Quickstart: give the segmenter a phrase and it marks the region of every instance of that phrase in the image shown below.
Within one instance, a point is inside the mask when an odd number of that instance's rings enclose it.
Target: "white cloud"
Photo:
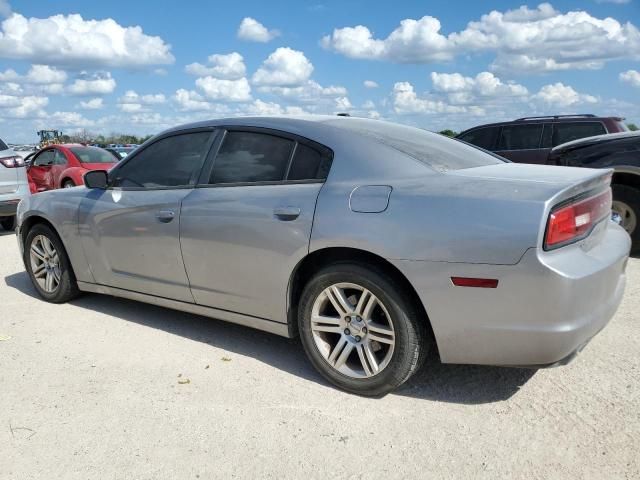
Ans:
[[[255,73],[252,78],[253,83],[257,85],[288,86],[298,86],[309,80],[314,68],[310,61],[306,58],[303,52],[286,47],[281,47],[272,52]]]
[[[309,80],[302,85],[294,87],[264,86],[258,87],[258,91],[262,93],[269,93],[289,99],[304,102],[320,102],[324,98],[333,98],[347,95],[347,89],[344,87],[331,85],[327,87],[323,87],[318,83],[312,80]]]
[[[179,110],[184,111],[206,111],[211,108],[211,104],[204,99],[199,93],[192,90],[178,89],[173,97],[174,102],[178,105]]]
[[[335,99],[335,106],[338,112],[346,112],[352,109],[354,107],[353,106],[350,101],[347,97],[339,97]]]
[[[635,70],[629,70],[619,74],[619,79],[623,82],[635,87],[640,87],[640,72]]]
[[[490,72],[481,72],[475,78],[465,77],[457,72],[451,74],[432,72],[431,78],[435,91],[440,92],[452,93],[469,92],[481,96],[523,96],[528,94],[527,90],[524,86],[514,83],[503,83],[500,79]]]
[[[300,115],[306,113],[304,109],[294,106],[290,106],[284,107],[277,103],[271,102],[267,102],[257,99],[250,104],[242,111],[237,112],[238,114],[261,115]]]
[[[20,76],[15,70],[11,69],[7,69],[6,71],[2,72],[0,72],[0,81],[4,82],[15,81],[19,80]]]
[[[43,65],[35,64],[37,65],[32,65],[25,78],[25,82],[35,84],[61,84],[65,82],[67,78],[66,72],[51,67],[47,65]]]
[[[612,18],[599,19],[584,11],[558,12],[549,3],[542,3],[535,10],[524,6],[517,9],[504,12],[493,11],[481,17],[479,21],[470,22],[464,30],[446,35],[442,34],[440,21],[434,17],[426,16],[418,20],[406,19],[384,39],[375,38],[370,30],[362,25],[337,29],[322,39],[321,45],[351,58],[377,59],[403,63],[424,63],[450,60],[458,54],[481,52],[495,52],[497,56],[492,66],[494,70],[534,73],[572,69],[590,69],[601,68],[606,61],[623,58],[640,59],[640,32],[637,27],[630,23],[623,24]]]
[[[136,92],[132,90],[127,90],[123,96],[118,99],[118,107],[121,111],[129,113],[148,111],[147,106],[161,104],[167,100],[163,94],[150,94],[140,95]]]
[[[45,114],[42,109],[48,105],[49,101],[48,97],[36,96],[15,96],[0,94],[0,117],[15,118],[35,118],[43,116]]]
[[[69,93],[77,96],[100,95],[110,94],[116,89],[116,81],[111,76],[110,72],[100,72],[93,74],[89,74],[86,72],[82,72],[79,76],[68,88]]]
[[[392,94],[393,106],[395,112],[399,114],[415,114],[419,113],[424,114],[447,113],[461,113],[467,111],[466,107],[450,105],[441,100],[425,98],[420,98],[416,93],[412,84],[408,82],[396,82],[394,86]]]
[[[60,126],[76,127],[83,128],[89,127],[94,125],[94,122],[86,118],[80,114],[76,112],[61,111],[57,111],[49,116],[49,122],[52,122]]]
[[[246,75],[246,69],[242,55],[236,52],[225,55],[219,54],[215,54],[208,57],[209,66],[203,65],[199,63],[194,63],[190,64],[185,67],[186,72],[199,77],[210,76],[221,79],[234,80],[240,79]]]
[[[559,82],[557,83],[543,86],[537,94],[533,98],[540,101],[545,104],[560,107],[565,107],[583,103],[589,103],[591,104],[599,102],[597,98],[593,96],[579,93],[570,86],[567,86]]]
[[[373,89],[374,88],[378,88],[379,86],[377,82],[370,80],[365,80],[363,83],[364,87],[367,88]]]
[[[19,14],[15,13],[2,22],[0,33],[0,55],[7,58],[28,60],[39,64],[81,66],[89,66],[137,68],[152,65],[173,63],[174,58],[170,51],[170,46],[159,37],[146,35],[140,26],[124,27],[112,19],[98,20],[86,20],[77,14],[67,15],[56,15],[46,18],[26,18]]]
[[[228,80],[220,79],[208,76],[197,79],[195,83],[197,87],[201,89],[207,99],[228,102],[244,102],[252,100],[250,84],[245,77],[237,80]]]
[[[250,17],[245,17],[240,24],[237,33],[237,37],[242,40],[265,43],[270,41],[281,34],[278,30],[269,30],[262,24],[256,20]]]
[[[104,104],[102,98],[98,97],[97,98],[93,98],[86,101],[82,101],[78,104],[78,108],[84,109],[87,110],[97,110],[103,108]]]

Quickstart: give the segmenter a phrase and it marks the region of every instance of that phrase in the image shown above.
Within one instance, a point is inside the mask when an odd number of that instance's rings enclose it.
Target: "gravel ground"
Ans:
[[[68,479],[351,478],[511,478],[534,479],[575,478],[640,478],[640,355],[640,259],[632,259],[628,267],[628,285],[624,303],[611,323],[570,366],[540,371],[436,364],[422,371],[400,390],[381,399],[363,399],[331,388],[310,366],[297,342],[222,322],[99,295],[86,295],[67,305],[51,305],[37,299],[22,266],[14,235],[0,235],[0,479]]]

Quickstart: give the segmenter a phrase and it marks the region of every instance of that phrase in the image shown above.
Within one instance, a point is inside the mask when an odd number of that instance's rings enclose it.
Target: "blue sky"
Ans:
[[[177,2],[173,1],[136,2],[128,1],[91,2],[76,0],[0,2],[0,138],[15,142],[34,142],[36,128],[56,128],[68,132],[83,129],[98,133],[122,132],[145,134],[196,119],[252,114],[347,113],[385,119],[436,129],[449,128],[460,130],[480,123],[537,114],[590,113],[625,116],[630,121],[640,124],[640,0],[540,2],[414,1],[378,2],[359,0],[302,2],[298,1]]]

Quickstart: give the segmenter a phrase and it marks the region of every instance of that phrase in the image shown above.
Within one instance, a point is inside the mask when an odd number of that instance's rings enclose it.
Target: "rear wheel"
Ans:
[[[349,392],[370,396],[377,396],[385,394],[402,384],[419,368],[427,353],[427,344],[424,323],[413,303],[384,273],[373,268],[357,264],[343,263],[327,267],[316,274],[306,286],[301,297],[298,322],[302,343],[311,362],[322,375],[335,385]]]
[[[68,257],[60,240],[56,233],[48,225],[38,224],[31,229],[26,237],[24,253],[24,262],[33,284],[41,297],[47,301],[54,303],[64,303],[76,297],[79,293],[77,285]]]
[[[625,185],[613,184],[612,189],[613,195],[612,210],[620,216],[622,221],[622,225],[632,238],[632,244],[631,253],[640,253],[640,190]]]
[[[13,231],[15,228],[15,221],[16,217],[14,216],[10,216],[8,217],[2,217],[0,220],[0,224],[4,230],[9,231]]]
[[[76,186],[74,182],[71,180],[65,180],[62,185],[63,188],[71,188]]]

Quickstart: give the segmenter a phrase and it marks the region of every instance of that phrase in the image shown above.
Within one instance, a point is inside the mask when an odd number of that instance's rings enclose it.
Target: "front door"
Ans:
[[[331,151],[319,145],[273,132],[237,131],[226,132],[210,174],[183,202],[180,219],[182,252],[195,303],[286,323],[287,293],[290,276],[297,263],[307,255],[316,201],[331,162]]]
[[[52,182],[52,167],[54,163],[55,155],[54,149],[48,149],[40,152],[35,156],[28,171],[29,178],[35,185],[35,192],[41,192],[51,189]]]
[[[161,138],[130,157],[110,173],[110,187],[106,190],[90,190],[80,206],[79,229],[84,249],[96,283],[157,296],[193,303],[181,255],[179,232],[181,202],[192,190],[210,146],[211,130],[201,130]]]

